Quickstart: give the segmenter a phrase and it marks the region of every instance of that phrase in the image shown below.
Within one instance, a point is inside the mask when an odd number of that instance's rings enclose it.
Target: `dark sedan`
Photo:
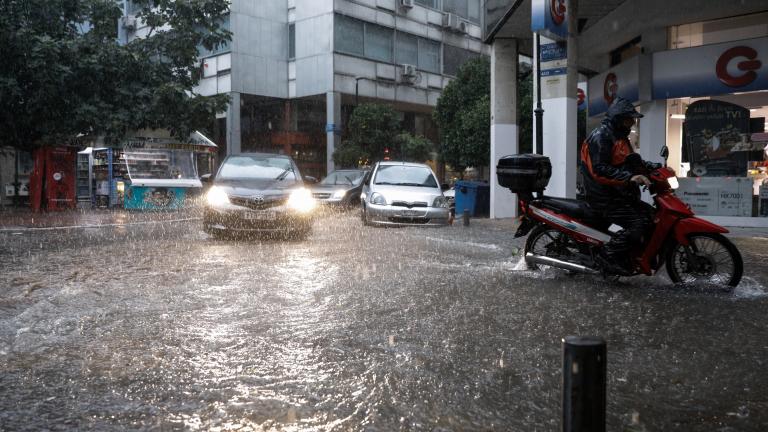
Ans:
[[[348,170],[337,170],[332,172],[319,183],[312,187],[312,196],[321,204],[342,206],[347,207],[359,204],[363,179],[368,170],[358,169],[350,169]]]
[[[206,195],[203,229],[208,233],[217,236],[228,233],[251,233],[256,232],[290,234],[302,237],[310,232],[312,225],[312,216],[316,203],[310,191],[304,187],[304,181],[295,162],[288,156],[258,153],[251,153],[228,156],[223,162]]]

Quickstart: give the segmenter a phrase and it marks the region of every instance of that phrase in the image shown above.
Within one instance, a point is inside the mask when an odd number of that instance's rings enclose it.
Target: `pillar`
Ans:
[[[664,162],[659,153],[666,143],[667,137],[667,104],[666,100],[655,100],[639,106],[639,110],[644,116],[639,122],[639,152],[643,160],[658,162]],[[672,166],[676,170],[679,168]]]
[[[335,168],[333,157],[333,153],[341,141],[341,94],[338,92],[327,92],[326,97],[326,106],[327,120],[326,124],[327,142],[326,168],[328,173],[332,172]]]
[[[493,43],[491,49],[491,114],[490,183],[490,218],[504,218],[518,216],[517,196],[507,189],[499,185],[496,173],[496,166],[499,159],[506,155],[519,153],[517,99],[518,45],[517,39],[506,39],[496,38]]]
[[[241,144],[242,135],[241,134],[241,100],[240,93],[232,92],[230,95],[230,102],[227,110],[226,119],[226,129],[227,155],[234,155],[242,153]]]

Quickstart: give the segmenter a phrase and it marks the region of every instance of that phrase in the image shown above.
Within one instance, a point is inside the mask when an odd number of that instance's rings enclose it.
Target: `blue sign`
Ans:
[[[567,74],[567,68],[563,67],[563,68],[548,69],[540,71],[540,76],[542,77],[546,77],[559,75],[563,75]]]
[[[325,131],[328,132],[341,133],[341,128],[339,125],[328,123],[330,124],[326,124],[326,126]]]
[[[550,43],[546,44],[542,44],[540,48],[540,58],[542,62],[557,60],[559,60],[567,58],[567,45],[564,43]]]
[[[567,21],[566,0],[532,0],[532,12],[531,27],[533,32],[537,32],[552,39],[559,40],[563,40],[567,38],[568,34]]]

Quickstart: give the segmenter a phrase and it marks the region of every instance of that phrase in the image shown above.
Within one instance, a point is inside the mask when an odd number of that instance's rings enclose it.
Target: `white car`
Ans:
[[[417,163],[387,161],[378,163],[364,182],[361,198],[361,215],[364,225],[399,225],[445,226],[449,224],[449,200],[445,197],[434,173],[428,165]]]

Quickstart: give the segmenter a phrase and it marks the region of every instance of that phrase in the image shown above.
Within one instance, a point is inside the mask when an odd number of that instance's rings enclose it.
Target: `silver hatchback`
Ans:
[[[364,182],[361,198],[361,215],[364,225],[408,225],[443,226],[449,224],[449,202],[443,194],[440,184],[432,170],[427,164],[387,161],[378,163]]]

